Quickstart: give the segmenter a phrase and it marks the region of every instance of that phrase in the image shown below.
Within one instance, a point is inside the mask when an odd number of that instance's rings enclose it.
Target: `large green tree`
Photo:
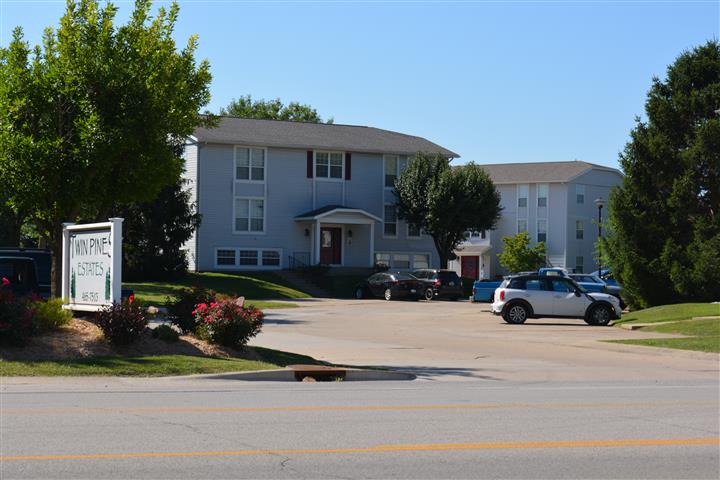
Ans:
[[[325,121],[321,118],[316,109],[306,104],[301,104],[297,102],[291,102],[286,105],[278,98],[270,100],[253,100],[250,94],[231,101],[227,108],[222,108],[219,114],[245,118],[298,121],[304,122],[321,123],[333,123],[332,117]]]
[[[611,194],[609,223],[611,234],[602,245],[616,276],[624,284],[625,294],[633,305],[640,307],[688,301],[708,301],[720,299],[720,118],[717,111],[720,106],[720,44],[715,40],[681,54],[668,68],[666,80],[654,78],[646,103],[647,121],[637,120],[629,141],[619,159],[625,175],[622,185]]]
[[[451,167],[447,158],[441,156],[419,153],[409,160],[407,167],[395,182],[395,193],[399,218],[419,227],[432,237],[441,261],[441,268],[447,268],[448,261],[454,258],[454,252],[464,239],[465,230],[488,230],[494,228],[500,216],[500,195],[486,172],[480,167],[472,163],[455,168]]]
[[[120,27],[114,24],[118,8],[110,3],[100,6],[98,0],[69,0],[58,29],[46,29],[42,45],[33,48],[24,40],[21,28],[15,28],[9,47],[0,49],[0,181],[10,188],[9,202],[17,211],[24,211],[53,251],[53,292],[58,293],[60,272],[61,224],[67,221],[103,219],[112,214],[113,205],[152,200],[162,188],[176,182],[182,168],[182,161],[175,152],[202,120],[198,113],[209,101],[210,72],[207,61],[197,63],[194,56],[198,39],[193,35],[182,50],[177,49],[172,34],[180,11],[176,2],[168,9],[160,8],[151,16],[151,0],[137,0],[128,22]]]
[[[502,252],[498,254],[499,263],[511,273],[516,273],[524,271],[534,271],[546,264],[546,247],[543,241],[532,247],[530,245],[530,236],[526,231],[514,236],[507,236],[502,238],[504,246]]]

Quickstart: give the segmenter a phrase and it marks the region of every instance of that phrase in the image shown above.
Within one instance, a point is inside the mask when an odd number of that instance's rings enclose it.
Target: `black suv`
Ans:
[[[463,286],[462,281],[455,271],[449,270],[426,269],[412,271],[412,275],[422,281],[425,286],[423,297],[427,300],[431,300],[435,298],[448,298],[452,300],[457,300],[463,297]]]

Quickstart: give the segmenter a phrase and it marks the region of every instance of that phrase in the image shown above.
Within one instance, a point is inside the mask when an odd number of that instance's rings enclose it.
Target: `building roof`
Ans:
[[[332,216],[334,214],[350,214],[359,215],[377,221],[382,221],[382,219],[362,209],[339,205],[328,205],[296,216],[295,221],[321,220],[320,219]]]
[[[622,176],[621,172],[616,169],[581,161],[569,161],[525,163],[485,164],[479,164],[489,175],[495,184],[534,183],[546,183],[567,182],[591,170],[600,170],[610,172]]]
[[[459,158],[459,155],[423,138],[371,127],[350,125],[251,119],[221,116],[217,126],[213,128],[197,127],[193,135],[199,142],[212,143],[309,149],[322,149],[369,153],[387,153],[409,155],[419,152],[438,153],[446,157]]]

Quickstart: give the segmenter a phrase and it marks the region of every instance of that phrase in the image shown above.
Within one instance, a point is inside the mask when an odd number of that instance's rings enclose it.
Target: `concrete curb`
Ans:
[[[199,376],[203,378],[230,380],[255,381],[292,382],[297,382],[294,371],[290,369],[280,369],[276,370],[269,370],[216,374],[205,375]],[[353,369],[346,369],[346,375],[343,381],[408,381],[418,378],[412,374],[394,371]]]

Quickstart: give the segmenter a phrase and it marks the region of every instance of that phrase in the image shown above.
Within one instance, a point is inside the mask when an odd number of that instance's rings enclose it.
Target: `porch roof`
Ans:
[[[362,209],[339,205],[329,205],[299,215],[295,217],[295,221],[318,221],[322,220],[325,223],[341,223],[368,224],[376,222],[382,222],[382,219]]]

